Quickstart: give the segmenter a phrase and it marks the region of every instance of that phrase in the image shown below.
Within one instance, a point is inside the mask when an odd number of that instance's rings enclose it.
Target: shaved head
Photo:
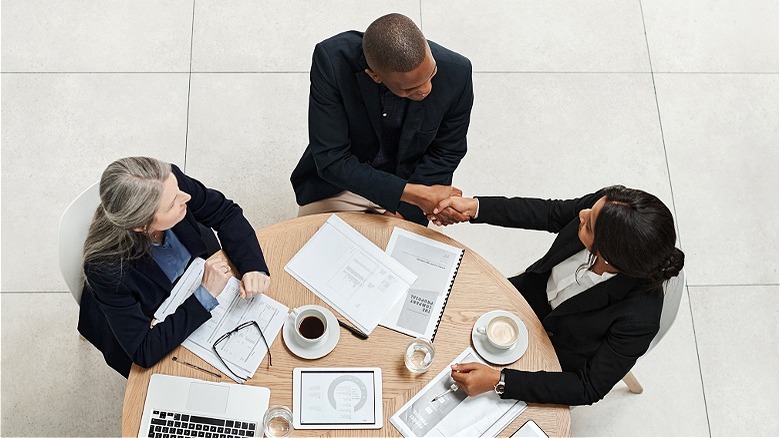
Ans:
[[[374,21],[367,29],[363,37],[363,49],[365,57],[370,69],[376,72],[409,72],[420,66],[426,57],[428,50],[427,42],[423,34],[413,21],[404,15],[393,13],[381,17]]]

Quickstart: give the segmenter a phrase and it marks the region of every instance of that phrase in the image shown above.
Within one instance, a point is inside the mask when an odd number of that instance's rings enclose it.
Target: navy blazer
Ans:
[[[102,352],[108,365],[127,378],[132,362],[144,367],[152,366],[184,341],[190,334],[211,317],[194,295],[188,297],[168,318],[149,329],[156,310],[169,295],[174,285],[149,254],[141,258],[119,266],[114,260],[85,265],[86,280],[80,306],[78,329],[81,334]],[[244,216],[240,207],[220,193],[183,174],[174,164],[171,168],[181,190],[191,195],[185,217],[171,229],[193,257],[206,258],[220,248],[210,228],[216,230],[227,255],[241,276],[250,271],[269,272],[255,233]]]
[[[528,402],[572,405],[591,404],[601,399],[630,371],[637,359],[645,353],[659,329],[663,297],[661,288],[650,290],[643,281],[619,273],[615,276],[565,301],[553,310],[547,301],[546,286],[553,267],[585,248],[578,237],[579,211],[593,206],[604,194],[597,192],[578,199],[566,200],[547,200],[528,198],[479,197],[479,216],[471,222],[547,231],[558,234],[548,252],[519,276],[510,279],[533,309],[545,328],[559,359],[563,372],[555,372],[506,370],[506,385],[503,397],[518,399]]]
[[[313,56],[310,78],[309,114],[308,118],[309,144],[291,175],[291,181],[299,206],[333,196],[345,190],[358,194],[393,212],[400,212],[406,219],[426,225],[429,221],[418,207],[399,201],[406,183],[450,185],[456,168],[467,152],[466,139],[473,99],[471,65],[468,59],[433,42],[428,42],[438,70],[432,81],[432,92],[420,102],[410,100],[402,128],[396,156],[396,174],[373,169],[370,164],[378,152],[382,129],[380,96],[377,85],[364,71],[368,67],[363,54],[361,32],[349,31],[330,38],[316,45]]]

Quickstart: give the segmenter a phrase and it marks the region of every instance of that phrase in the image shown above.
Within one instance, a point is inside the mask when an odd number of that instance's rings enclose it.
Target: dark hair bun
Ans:
[[[685,255],[680,249],[674,248],[670,255],[660,268],[658,274],[660,278],[666,280],[677,276],[683,268],[684,264]]]

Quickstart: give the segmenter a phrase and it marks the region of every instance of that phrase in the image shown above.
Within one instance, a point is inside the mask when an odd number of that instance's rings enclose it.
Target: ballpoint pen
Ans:
[[[436,401],[442,397],[452,392],[456,392],[459,388],[457,384],[453,383],[449,388],[448,390],[440,394],[432,399],[431,402],[435,402]]]
[[[175,356],[173,356],[172,359],[174,361],[190,367],[204,372],[219,378],[222,378],[222,375],[200,367],[185,361],[179,359]]]
[[[362,340],[367,340],[369,336],[365,334],[347,324],[340,320],[338,320],[339,325],[344,328],[351,333],[356,337]]]

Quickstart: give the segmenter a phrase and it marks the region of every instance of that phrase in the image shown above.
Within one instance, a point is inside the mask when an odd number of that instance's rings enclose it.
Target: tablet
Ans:
[[[294,368],[293,373],[293,424],[296,429],[380,429],[384,424],[382,409],[382,377],[380,368]]]

